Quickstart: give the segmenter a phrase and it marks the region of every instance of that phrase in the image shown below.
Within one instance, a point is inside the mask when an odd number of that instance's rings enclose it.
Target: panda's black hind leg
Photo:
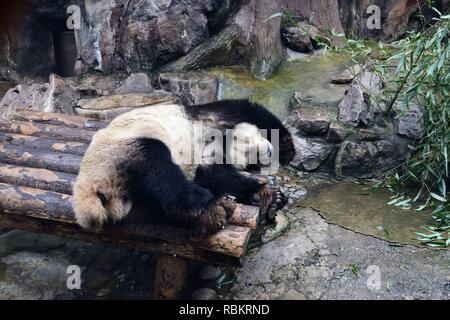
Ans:
[[[219,196],[230,195],[236,198],[236,202],[247,204],[255,204],[255,195],[259,193],[265,186],[267,182],[262,179],[257,179],[251,176],[247,176],[238,171],[237,169],[230,165],[212,164],[198,167],[195,176],[194,183],[211,191],[214,196]]]
[[[169,220],[183,226],[188,226],[196,233],[203,236],[217,232],[225,226],[227,218],[231,215],[235,207],[234,201],[226,197],[216,196],[206,188],[189,181],[179,166],[172,161],[170,151],[165,144],[158,140],[145,138],[135,140],[136,146],[136,154],[129,154],[130,161],[126,161],[119,170],[125,170],[128,178],[127,187],[132,203],[141,208],[148,208],[148,212],[153,214],[161,210]]]

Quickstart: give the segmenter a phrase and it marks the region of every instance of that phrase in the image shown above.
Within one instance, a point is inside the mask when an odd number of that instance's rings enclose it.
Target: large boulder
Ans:
[[[202,104],[217,101],[218,95],[219,81],[215,76],[209,75],[204,72],[172,72],[170,73],[161,73],[159,77],[159,81],[162,88],[167,91],[180,98],[181,102],[185,105],[191,105]]]
[[[114,92],[120,94],[133,93],[151,93],[153,90],[149,77],[144,73],[133,73],[125,79],[121,85]]]
[[[310,100],[312,99],[302,98],[297,92],[293,99],[293,110],[288,117],[286,121],[287,126],[294,128],[294,131],[303,135],[310,136],[321,136],[326,135],[331,123],[337,119],[337,111],[325,104],[317,103]]]
[[[0,259],[0,300],[48,300],[74,298],[78,296],[81,292],[80,290],[68,290],[66,282],[69,275],[67,272],[68,268],[72,263],[65,258],[59,255],[48,255],[30,252],[19,252]]]
[[[391,112],[393,118],[395,131],[398,135],[403,136],[407,138],[415,140],[420,138],[422,134],[423,129],[422,125],[423,111],[419,105],[415,104],[410,104],[409,106],[405,106],[401,103],[396,103],[393,108]]]
[[[28,110],[49,112],[70,114],[74,114],[74,108],[79,98],[79,94],[73,89],[65,79],[54,74],[50,74],[49,83],[35,83],[31,85],[18,85],[7,92],[0,103],[0,117],[7,119],[9,119],[14,112],[19,109],[24,109]]]
[[[139,71],[148,71],[186,54],[209,36],[207,14],[213,10],[211,0],[138,0],[131,3],[127,0],[108,0],[106,1],[78,1],[82,7],[82,22],[80,30],[75,30],[78,41],[79,64],[83,64],[92,69],[100,70],[109,73],[115,71],[124,71],[128,73]],[[80,66],[78,70],[87,70]]]
[[[298,136],[294,136],[293,139],[295,150],[295,156],[291,163],[292,166],[308,171],[312,171],[317,169],[325,162],[332,152],[333,148],[333,145],[317,139],[307,138],[302,137]]]
[[[346,91],[344,98],[340,103],[338,107],[339,109],[339,120],[344,124],[356,127],[362,124],[368,126],[372,124],[374,120],[374,116],[370,111],[369,96],[367,95],[359,84],[351,84]]]
[[[372,142],[357,142],[345,141],[340,147],[336,156],[335,165],[335,171],[336,175],[341,176],[359,178],[371,178],[378,177],[389,170],[402,163],[405,157],[405,148],[400,144],[395,143],[385,140]]]
[[[291,49],[298,52],[309,52],[313,50],[317,45],[320,40],[323,36],[318,28],[311,24],[305,21],[299,21],[295,26],[291,26],[287,27],[282,30],[282,38],[286,46]]]

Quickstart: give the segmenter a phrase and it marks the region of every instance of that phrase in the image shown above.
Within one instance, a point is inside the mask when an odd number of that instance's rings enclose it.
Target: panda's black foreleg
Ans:
[[[231,195],[235,197],[238,202],[246,204],[253,204],[254,197],[265,187],[265,182],[254,178],[250,176],[246,176],[242,174],[233,166],[224,164],[214,164],[197,167],[194,182],[198,185],[211,191],[214,196]]]
[[[235,206],[235,202],[227,198],[214,196],[212,192],[188,180],[179,166],[172,161],[170,150],[165,144],[158,140],[145,138],[135,140],[137,153],[129,157],[133,160],[123,164],[121,169],[126,171],[129,178],[127,187],[132,202],[140,207],[149,208],[151,213],[159,209],[171,220],[181,225],[188,226],[199,235],[205,235],[217,232],[226,225],[226,219],[233,213]]]

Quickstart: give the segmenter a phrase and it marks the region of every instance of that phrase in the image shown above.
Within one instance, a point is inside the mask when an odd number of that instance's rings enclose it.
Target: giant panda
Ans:
[[[79,173],[73,188],[72,206],[78,223],[84,228],[99,231],[105,223],[119,221],[131,215],[132,211],[139,211],[152,216],[147,218],[162,218],[189,228],[196,234],[203,236],[213,233],[224,227],[227,219],[235,208],[235,201],[242,203],[252,203],[256,194],[266,187],[264,181],[244,174],[239,171],[250,165],[248,159],[249,149],[257,149],[260,154],[270,157],[274,149],[269,137],[263,137],[258,129],[278,129],[280,149],[279,160],[281,164],[289,163],[295,153],[290,133],[274,115],[261,106],[246,100],[229,100],[194,106],[172,105],[151,106],[134,110],[118,116],[105,128],[98,131],[94,136],[82,160]],[[206,128],[231,132],[232,142],[225,148],[220,156],[224,158],[232,151],[246,160],[239,165],[226,163],[185,161],[186,148],[205,148],[201,139],[193,139],[194,124],[202,123]],[[244,135],[251,138],[244,149],[232,138]],[[207,158],[202,153],[201,160]]]

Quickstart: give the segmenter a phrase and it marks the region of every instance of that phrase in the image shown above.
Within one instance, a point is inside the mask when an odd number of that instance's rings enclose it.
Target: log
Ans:
[[[0,182],[21,186],[29,187],[44,190],[67,194],[72,194],[72,190],[73,184],[76,178],[76,175],[51,171],[44,169],[31,168],[9,165],[0,163]]]
[[[233,214],[228,221],[230,224],[237,225],[250,228],[250,229],[255,230],[258,225],[260,215],[259,208],[255,206],[243,205],[238,204]]]
[[[66,194],[72,194],[72,187],[77,175],[60,172],[56,172],[44,169],[32,168],[11,165],[0,163],[0,182],[21,186],[34,188]],[[230,224],[249,228],[253,230],[257,228],[260,215],[258,207],[238,204],[233,214],[228,221]],[[65,207],[67,206],[61,202],[61,206]],[[65,199],[61,199],[61,201],[68,201]]]
[[[18,228],[38,232],[62,235],[91,240],[104,241],[115,244],[127,245],[139,250],[167,254],[175,254],[189,259],[237,265],[241,264],[241,259],[245,253],[251,230],[245,227],[230,225],[215,234],[203,239],[195,237],[187,230],[180,228],[164,225],[122,223],[106,225],[100,233],[83,230],[76,224],[71,208],[69,195],[26,187],[13,186],[0,182],[0,224],[8,228]]]
[[[14,121],[0,120],[0,132],[14,133],[19,134],[30,136],[42,137],[55,139],[88,143],[91,141],[95,131],[68,127],[57,125],[44,124],[21,121]]]
[[[0,213],[0,225],[5,228],[10,229],[18,229],[38,233],[56,235],[73,238],[79,240],[90,242],[108,243],[112,245],[124,247],[131,249],[154,254],[176,255],[190,260],[225,265],[238,266],[242,266],[242,257],[236,257],[210,251],[196,247],[190,244],[181,242],[182,238],[178,241],[169,244],[169,243],[163,240],[153,239],[149,237],[144,239],[133,238],[129,234],[125,235],[119,233],[120,229],[116,234],[107,233],[102,232],[98,234],[85,232],[78,226],[74,224],[69,224],[30,217],[25,217],[18,215]]]
[[[60,140],[49,139],[45,138],[29,136],[18,134],[0,132],[0,143],[7,143],[15,146],[29,148],[52,151],[55,152],[67,153],[76,155],[83,156],[86,151],[88,147],[88,143],[78,142],[68,142]]]
[[[155,283],[153,295],[154,299],[159,300],[173,300],[180,299],[185,288],[188,272],[188,267],[187,263],[184,259],[165,255],[161,255],[157,257],[156,266]]]
[[[76,174],[78,173],[81,161],[81,157],[76,155],[64,153],[47,151],[38,149],[16,147],[8,144],[0,144],[0,162],[8,164],[45,169],[72,174]]]
[[[47,124],[54,125],[58,125],[73,128],[91,130],[97,131],[98,130],[106,127],[108,123],[100,120],[77,116],[62,114],[32,111],[21,110],[13,114],[12,119],[20,121],[29,121],[35,123]]]

